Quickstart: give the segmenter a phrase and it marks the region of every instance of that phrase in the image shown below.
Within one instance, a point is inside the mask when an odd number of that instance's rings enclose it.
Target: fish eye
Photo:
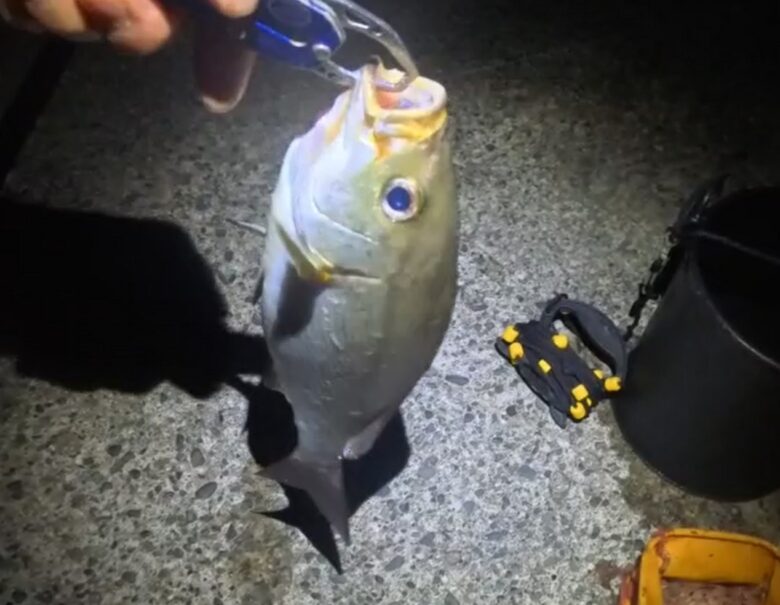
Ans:
[[[392,179],[384,189],[382,201],[382,206],[385,213],[392,221],[397,222],[409,220],[418,214],[419,210],[419,192],[415,183],[407,179]]]

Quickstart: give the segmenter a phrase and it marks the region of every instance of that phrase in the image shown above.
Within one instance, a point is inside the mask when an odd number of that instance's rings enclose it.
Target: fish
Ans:
[[[261,285],[256,293],[272,364],[262,377],[263,386],[283,394],[292,406],[299,440],[292,454],[262,470],[262,474],[280,483],[306,491],[337,534],[349,545],[349,509],[345,492],[342,462],[364,456],[430,367],[446,335],[457,296],[459,221],[457,189],[449,132],[446,88],[432,79],[418,77],[402,93],[389,93],[374,86],[378,79],[395,82],[404,75],[377,62],[357,69],[355,86],[343,92],[306,133],[293,140],[285,155],[268,216]]]

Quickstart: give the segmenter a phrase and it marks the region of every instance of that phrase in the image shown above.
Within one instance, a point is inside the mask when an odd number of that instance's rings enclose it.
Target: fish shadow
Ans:
[[[292,407],[283,395],[237,378],[229,384],[245,396],[249,403],[246,426],[247,440],[250,452],[257,464],[264,467],[282,459],[292,453],[298,443]],[[388,484],[404,470],[409,460],[411,452],[402,416],[399,411],[390,420],[369,452],[357,460],[344,460],[343,467],[345,488],[350,517],[368,500]],[[338,572],[342,573],[340,554],[331,526],[308,495],[300,489],[281,485],[289,504],[284,510],[261,513],[266,516],[298,529]]]
[[[284,397],[238,377],[260,377],[271,360],[263,337],[232,332],[226,328],[227,308],[211,269],[183,228],[166,221],[113,216],[94,212],[57,209],[4,193],[0,197],[0,357],[13,357],[18,375],[41,380],[78,392],[106,389],[141,396],[166,381],[197,399],[206,399],[228,384],[248,400],[246,427],[249,448],[258,465],[265,466],[285,457],[295,446],[297,438],[292,409]],[[351,514],[405,468],[409,455],[409,446],[400,414],[388,425],[372,450],[358,461],[345,463],[345,482]],[[333,532],[308,496],[300,490],[283,487],[290,503],[287,509],[267,515],[298,528],[340,573],[342,568]]]

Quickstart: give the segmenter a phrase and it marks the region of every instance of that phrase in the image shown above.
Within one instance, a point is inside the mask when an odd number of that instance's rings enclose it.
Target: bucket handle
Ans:
[[[707,215],[712,208],[724,198],[724,189],[731,175],[723,174],[708,181],[695,190],[681,210],[675,222],[667,231],[670,246],[667,252],[655,260],[651,266],[648,277],[639,286],[638,296],[630,308],[629,315],[631,321],[624,334],[624,338],[627,342],[632,338],[639,323],[645,307],[650,300],[657,300],[663,296],[677,271],[684,257],[691,240],[704,240],[719,244],[758,260],[780,266],[780,257],[744,244],[726,236],[711,231],[704,226]]]

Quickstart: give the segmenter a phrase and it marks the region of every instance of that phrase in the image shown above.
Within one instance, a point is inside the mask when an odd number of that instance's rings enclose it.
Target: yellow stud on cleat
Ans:
[[[567,336],[563,334],[559,333],[552,336],[552,341],[555,346],[559,349],[566,349],[569,344],[569,340]]]
[[[584,384],[580,384],[573,388],[571,392],[576,401],[581,402],[589,397],[589,393],[587,389]]]
[[[541,370],[544,374],[548,374],[552,369],[552,366],[545,360],[543,359],[538,360],[538,365]]]
[[[622,388],[622,383],[619,377],[613,376],[614,377],[607,378],[604,382],[604,387],[607,392],[619,392]]]
[[[511,363],[514,363],[523,358],[525,354],[523,346],[518,342],[514,342],[509,346],[508,350]]]
[[[587,415],[587,409],[582,403],[578,402],[570,407],[569,410],[570,414],[573,419],[578,421],[584,419]]]
[[[519,337],[519,332],[515,326],[513,325],[507,327],[504,331],[502,335],[502,339],[505,343],[510,344],[516,341]]]
[[[594,369],[593,372],[596,377],[600,380],[603,380],[605,376],[603,371],[599,369]]]

